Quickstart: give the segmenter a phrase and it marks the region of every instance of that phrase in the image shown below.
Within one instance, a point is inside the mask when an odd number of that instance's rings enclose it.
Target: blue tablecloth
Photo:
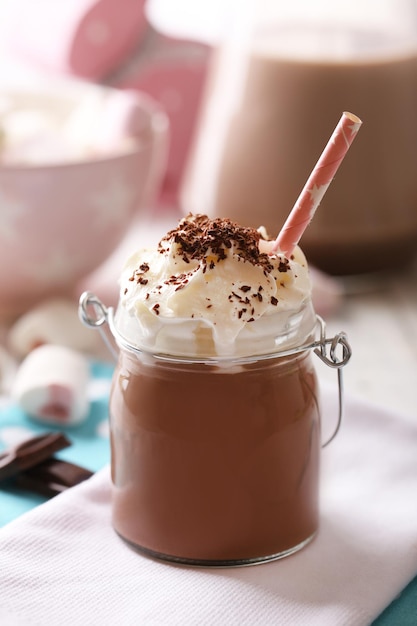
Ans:
[[[71,446],[57,453],[56,457],[82,466],[94,472],[105,466],[110,461],[110,451],[108,433],[108,395],[113,367],[107,364],[93,363],[91,367],[92,378],[91,391],[92,396],[89,417],[79,425],[67,427],[45,425],[30,418],[17,406],[7,403],[0,411],[0,451],[7,447],[7,443],[14,433],[22,437],[26,432],[28,438],[46,432],[56,431],[64,432],[71,442]],[[0,527],[46,500],[43,496],[28,493],[8,486],[0,485]]]
[[[91,367],[92,377],[92,398],[89,416],[82,424],[72,427],[56,427],[43,425],[30,418],[15,405],[8,403],[0,410],[0,450],[4,447],[13,429],[27,433],[28,437],[54,430],[64,432],[72,443],[70,447],[56,454],[56,457],[78,464],[94,472],[105,466],[110,460],[110,450],[108,434],[108,396],[113,368],[110,364],[93,363]],[[417,626],[417,577],[408,586],[398,598],[373,622],[373,626]],[[9,486],[0,486],[0,527],[45,501],[44,497],[20,491]]]

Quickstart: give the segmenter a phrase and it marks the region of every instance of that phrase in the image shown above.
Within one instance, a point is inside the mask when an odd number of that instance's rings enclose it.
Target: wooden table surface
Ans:
[[[375,280],[347,281],[344,301],[339,311],[327,320],[328,335],[344,330],[347,334],[352,348],[352,358],[344,370],[345,392],[358,395],[375,403],[405,414],[417,423],[417,261],[413,266],[404,270],[398,269],[397,274],[382,276]],[[321,368],[320,373],[331,381],[334,374],[328,368]]]

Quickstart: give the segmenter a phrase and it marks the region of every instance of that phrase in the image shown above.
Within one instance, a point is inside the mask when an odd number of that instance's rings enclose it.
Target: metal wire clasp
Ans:
[[[338,433],[343,419],[343,373],[342,368],[347,364],[351,357],[352,351],[344,332],[340,332],[332,338],[328,339],[325,332],[325,323],[323,319],[317,315],[317,319],[320,327],[320,337],[318,345],[313,351],[327,366],[337,369],[338,383],[338,420],[334,431],[327,441],[321,445],[324,448],[334,439]],[[327,349],[330,345],[329,358],[327,355]],[[338,354],[341,348],[341,359]]]
[[[80,298],[78,311],[80,319],[84,325],[94,329],[98,329],[104,342],[115,360],[117,362],[119,350],[111,332],[108,328],[108,309],[95,294],[88,292],[84,292]]]

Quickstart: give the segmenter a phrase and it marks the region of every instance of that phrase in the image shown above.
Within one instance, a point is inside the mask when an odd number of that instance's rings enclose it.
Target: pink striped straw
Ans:
[[[312,219],[335,174],[358,132],[362,122],[355,114],[344,112],[329,141],[319,159],[281,230],[272,246],[270,255],[278,251],[289,257]]]

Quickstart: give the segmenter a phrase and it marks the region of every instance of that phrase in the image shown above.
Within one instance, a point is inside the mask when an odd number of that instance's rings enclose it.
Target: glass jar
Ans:
[[[170,561],[202,566],[223,566],[246,565],[278,559],[299,550],[314,538],[319,524],[320,403],[317,379],[310,351],[315,349],[324,361],[340,369],[350,358],[350,349],[343,332],[331,341],[325,338],[323,323],[319,317],[306,343],[264,354],[234,358],[199,358],[151,353],[129,344],[116,328],[112,309],[107,309],[91,294],[84,294],[80,307],[82,319],[91,326],[102,327],[106,320],[119,349],[110,398],[112,517],[114,529],[130,545],[144,554]],[[332,343],[330,361],[325,354],[327,343]],[[335,354],[340,343],[343,351],[341,360]],[[94,309],[94,316],[87,312],[91,305]],[[313,339],[319,327],[320,339]]]

